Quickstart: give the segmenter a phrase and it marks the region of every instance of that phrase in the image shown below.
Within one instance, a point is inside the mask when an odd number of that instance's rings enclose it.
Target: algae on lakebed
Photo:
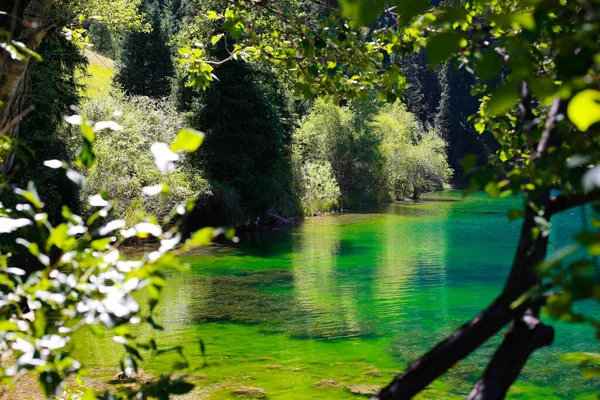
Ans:
[[[492,201],[478,194],[462,200],[459,192],[429,195],[420,202],[408,202],[308,220],[296,227],[269,232],[241,234],[241,244],[232,247],[214,246],[186,256],[192,271],[170,276],[156,318],[166,331],[152,333],[144,327],[143,335],[153,334],[164,347],[181,345],[191,367],[190,374],[203,374],[194,398],[222,399],[236,397],[232,392],[238,385],[264,389],[269,399],[302,399],[357,398],[346,387],[350,385],[385,385],[407,364],[461,324],[471,318],[498,294],[508,271],[520,228],[519,222],[509,223],[505,217],[506,211],[519,205],[515,199]],[[597,381],[582,381],[579,369],[561,364],[557,355],[570,351],[595,351],[597,346],[592,333],[584,326],[557,324],[557,338],[553,347],[536,352],[508,396],[515,399],[558,398],[564,399],[583,398],[594,393]],[[425,399],[464,398],[479,375],[500,336],[462,362],[420,395]],[[118,366],[119,346],[108,338],[97,340],[88,335],[79,335],[75,340],[80,358],[88,364]],[[566,215],[553,220],[552,242],[560,246],[570,241],[579,221]],[[179,356],[175,352],[157,358],[145,353],[144,370],[156,373],[168,371]],[[324,380],[340,382],[339,386],[322,387],[314,384]],[[206,357],[202,356],[198,345],[201,338],[206,345]]]

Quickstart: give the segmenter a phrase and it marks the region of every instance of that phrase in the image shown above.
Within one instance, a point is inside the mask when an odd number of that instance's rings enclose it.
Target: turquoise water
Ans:
[[[240,234],[240,244],[229,246],[217,245],[186,256],[192,268],[188,273],[170,275],[157,318],[167,330],[154,336],[164,346],[182,345],[199,387],[193,398],[223,399],[232,397],[231,389],[241,385],[264,388],[270,399],[300,399],[357,398],[344,387],[349,384],[385,385],[405,366],[477,313],[497,296],[507,275],[518,238],[520,223],[507,221],[506,212],[520,204],[516,199],[491,200],[480,194],[463,199],[459,191],[428,195],[419,202],[406,202],[341,214],[308,219],[298,226],[259,233]],[[583,381],[579,370],[562,362],[558,355],[573,351],[598,351],[591,329],[585,326],[556,324],[557,336],[554,346],[536,352],[510,394],[511,398],[592,398],[598,381]],[[422,397],[434,399],[464,397],[478,377],[500,338],[495,338],[423,392]],[[95,366],[118,365],[117,347],[105,341],[89,347],[90,338],[78,338],[83,360]],[[559,247],[570,242],[581,221],[580,213],[574,212],[555,219],[551,242]],[[142,367],[152,373],[166,372],[179,356],[173,353],[157,357],[148,356]],[[340,387],[314,387],[322,379],[336,380]],[[206,343],[206,357],[202,356],[199,346],[200,338]]]

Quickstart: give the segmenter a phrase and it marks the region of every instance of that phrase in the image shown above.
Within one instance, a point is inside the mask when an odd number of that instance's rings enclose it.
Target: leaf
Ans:
[[[373,22],[379,14],[385,3],[384,1],[380,0],[340,0],[340,4],[343,15],[351,20],[351,25],[356,28],[362,26],[367,26]]]
[[[399,14],[400,19],[399,26],[405,26],[411,21],[413,17],[424,13],[430,9],[431,4],[429,0],[397,0],[393,3],[397,6],[395,11]]]
[[[163,173],[169,173],[175,171],[175,166],[174,161],[179,160],[179,156],[172,151],[167,144],[159,142],[155,142],[150,149],[154,159],[154,162],[158,170]],[[178,141],[176,139],[174,143]]]
[[[550,295],[547,300],[545,309],[552,317],[556,318],[560,318],[564,314],[570,311],[572,304],[572,298],[569,293],[565,292],[554,294]]]
[[[209,10],[206,15],[208,19],[218,19],[222,17],[218,14],[218,13],[213,10]]]
[[[188,241],[189,244],[192,245],[199,246],[211,244],[213,239],[213,234],[215,230],[214,228],[206,227],[196,231]]]
[[[585,191],[590,191],[600,187],[600,166],[596,166],[589,170],[583,175],[582,182]]]
[[[59,249],[63,249],[65,242],[68,238],[68,234],[67,233],[69,228],[68,225],[63,223],[64,224],[60,224],[53,229],[50,234],[48,240],[46,244],[46,251],[50,251],[52,245],[56,246]]]
[[[580,92],[575,95],[568,104],[567,113],[569,118],[578,129],[582,131],[586,131],[592,125],[600,121],[600,91],[592,89],[588,89]]]
[[[480,55],[482,56],[477,60],[476,66],[477,72],[482,80],[488,80],[497,77],[502,70],[503,61],[499,54],[492,49],[488,49]]]
[[[473,169],[476,165],[477,160],[478,156],[474,154],[469,154],[464,156],[460,162],[464,172],[467,173]]]
[[[495,116],[505,114],[516,105],[519,99],[517,89],[515,85],[508,83],[507,84],[497,87],[490,92],[491,98],[487,105],[487,110],[490,115]]]
[[[444,32],[439,34],[429,37],[426,44],[426,55],[432,67],[435,67],[445,61],[460,49],[460,43],[461,35],[455,32]]]
[[[495,198],[499,197],[500,193],[500,191],[496,182],[492,181],[491,181],[486,184],[486,185],[484,189],[490,196],[491,198]]]
[[[220,41],[220,39],[225,35],[223,34],[220,34],[212,36],[211,41],[212,44],[214,45]]]
[[[576,251],[578,247],[576,245],[572,245],[561,249],[553,254],[553,255],[545,260],[536,267],[537,272],[540,274],[544,274],[549,271],[556,267],[567,257],[572,254]]]
[[[197,150],[203,142],[204,138],[204,133],[191,129],[182,129],[178,134],[176,138],[170,146],[170,150],[174,152],[183,150],[187,152],[193,152]]]
[[[9,321],[0,321],[0,332],[14,331],[18,331],[18,327],[17,324]]]
[[[33,322],[34,322],[34,331],[36,338],[40,338],[44,335],[46,331],[47,323],[46,317],[44,311],[41,309],[39,309],[35,311],[35,318]]]
[[[188,382],[182,381],[174,381],[169,387],[169,393],[172,394],[181,395],[189,392],[194,389],[194,385]]]
[[[86,181],[85,177],[76,171],[72,169],[68,168],[66,174],[69,179],[80,187],[85,187],[87,182]]]
[[[534,216],[534,221],[539,229],[540,229],[543,237],[547,237],[550,233],[551,231],[552,225],[549,221],[544,218],[540,216]]]
[[[25,226],[32,225],[32,221],[28,219],[22,218],[17,219],[13,219],[5,217],[0,217],[0,234],[5,233],[10,233],[15,231],[20,228]]]
[[[57,169],[63,167],[64,163],[62,161],[54,159],[55,160],[47,160],[42,163],[47,167],[54,169]]]

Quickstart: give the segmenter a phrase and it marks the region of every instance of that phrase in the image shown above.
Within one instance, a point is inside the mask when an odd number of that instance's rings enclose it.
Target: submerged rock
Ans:
[[[341,383],[336,381],[332,379],[323,379],[313,384],[313,387],[339,387],[343,386]]]
[[[232,393],[238,397],[250,398],[255,399],[262,399],[266,398],[266,394],[265,390],[261,388],[251,387],[240,387],[238,388],[233,390]]]
[[[383,375],[383,373],[378,370],[373,370],[366,373],[365,372],[365,376],[370,377],[382,377]]]
[[[356,385],[350,385],[346,386],[346,389],[350,391],[351,393],[361,395],[369,396],[378,394],[381,389],[381,387],[376,385],[354,384]]]

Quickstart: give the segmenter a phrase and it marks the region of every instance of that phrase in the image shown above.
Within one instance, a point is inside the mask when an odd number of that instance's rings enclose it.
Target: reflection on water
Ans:
[[[506,221],[506,210],[519,205],[513,198],[493,202],[479,194],[463,200],[457,192],[430,195],[423,201],[402,203],[345,214],[309,219],[297,227],[259,234],[247,234],[235,248],[216,246],[188,256],[192,271],[170,276],[157,317],[167,330],[158,335],[160,343],[183,345],[193,368],[202,368],[206,360],[199,355],[198,342],[202,337],[209,349],[208,367],[203,369],[212,383],[220,384],[230,378],[251,375],[258,385],[267,388],[271,398],[318,398],[343,398],[348,395],[343,388],[325,390],[313,387],[313,382],[332,377],[350,383],[385,383],[399,370],[476,313],[497,295],[506,277],[518,236],[519,224]],[[583,383],[577,370],[564,368],[557,356],[560,352],[595,349],[591,333],[583,327],[559,326],[555,347],[538,352],[523,372],[522,378],[510,394],[516,398],[572,398],[590,391],[594,382]],[[461,363],[437,384],[433,397],[464,396],[477,378],[500,338],[495,339]],[[570,242],[579,222],[572,214],[556,221],[552,241],[560,245]],[[115,363],[112,344],[105,341],[82,354],[89,362],[102,365]],[[170,363],[151,358],[145,367],[156,372],[168,370]],[[218,389],[212,398],[222,398]]]

